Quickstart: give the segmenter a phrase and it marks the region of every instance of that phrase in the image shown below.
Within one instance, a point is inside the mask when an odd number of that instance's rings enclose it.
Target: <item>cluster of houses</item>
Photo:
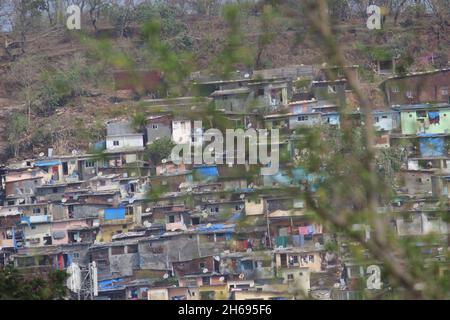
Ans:
[[[31,274],[45,273],[54,269],[65,270],[75,263],[83,267],[95,261],[97,269],[98,299],[191,300],[214,299],[351,299],[361,297],[356,281],[367,276],[366,265],[351,260],[344,241],[309,217],[305,202],[285,189],[298,190],[308,177],[302,169],[293,169],[288,159],[280,164],[280,172],[271,176],[258,175],[248,164],[224,164],[210,165],[176,164],[168,157],[155,164],[148,158],[148,148],[159,139],[168,138],[174,143],[189,143],[193,141],[193,120],[212,105],[227,128],[278,128],[282,134],[280,147],[293,156],[296,151],[291,136],[298,127],[320,125],[340,127],[339,107],[353,98],[345,75],[358,76],[359,66],[340,68],[323,67],[317,70],[311,66],[298,65],[284,68],[254,71],[239,71],[226,81],[198,72],[190,77],[198,97],[147,100],[144,104],[148,111],[144,126],[136,128],[130,119],[118,119],[107,122],[105,142],[93,144],[90,152],[56,156],[51,148],[35,158],[11,162],[0,168],[0,265],[12,265]],[[447,237],[448,225],[437,212],[442,209],[442,198],[448,198],[450,177],[450,96],[450,68],[387,78],[380,87],[386,98],[386,109],[373,111],[378,148],[402,146],[406,161],[397,173],[398,194],[391,206],[379,210],[386,213],[386,222],[400,237],[436,234]],[[442,255],[442,246],[427,249],[432,258]],[[356,106],[351,112],[357,121],[361,117]],[[337,244],[338,250],[331,250],[330,242]],[[287,170],[293,173],[289,177],[283,173]]]

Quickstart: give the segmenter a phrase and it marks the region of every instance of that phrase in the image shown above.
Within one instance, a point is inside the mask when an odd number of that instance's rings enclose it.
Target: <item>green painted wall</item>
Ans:
[[[424,119],[424,123],[426,124],[424,133],[432,133],[437,134],[442,133],[446,133],[446,129],[450,134],[450,109],[440,109],[439,112],[440,116],[440,120],[439,124],[429,124],[428,120],[428,116],[425,118],[419,118],[416,111],[401,111],[401,126],[402,134],[416,134],[422,131],[418,130],[425,125],[420,123],[420,119]]]

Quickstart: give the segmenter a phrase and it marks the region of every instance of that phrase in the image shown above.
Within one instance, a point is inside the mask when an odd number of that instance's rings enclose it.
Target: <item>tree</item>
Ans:
[[[123,5],[114,4],[109,7],[107,11],[108,11],[108,15],[111,22],[116,28],[120,37],[124,37],[126,30],[129,26],[136,18],[136,8],[134,5],[134,1],[130,0],[126,0]]]
[[[262,67],[262,63],[261,58],[263,53],[265,49],[272,41],[275,35],[273,28],[273,23],[274,15],[272,6],[268,5],[264,5],[261,20],[261,26],[262,32],[258,38],[258,43],[256,56],[255,63],[255,69],[258,69]]]
[[[170,155],[174,145],[170,138],[165,137],[154,141],[155,142],[152,142],[148,148],[147,154],[154,165],[160,164],[162,159],[167,159]]]
[[[40,20],[43,11],[46,11],[46,6],[47,4],[45,0],[19,0],[12,2],[14,19],[13,26],[14,31],[18,33],[20,37],[22,53],[25,53],[28,38],[28,34],[33,31]]]
[[[33,104],[36,97],[35,92],[39,85],[38,80],[44,66],[41,58],[37,56],[32,56],[28,57],[25,57],[18,60],[12,64],[10,69],[8,75],[12,82],[18,85],[20,89],[22,96],[24,99],[27,110],[28,118],[28,126],[32,125],[31,124],[31,116]]]
[[[22,141],[27,131],[27,123],[26,116],[20,113],[14,113],[10,118],[7,125],[7,140],[10,146],[13,156],[16,157],[19,155],[20,147],[23,141]]]
[[[29,279],[24,276],[19,270],[11,267],[0,268],[0,300],[52,300],[65,298],[67,294],[67,290],[65,284],[67,277],[67,273],[64,271],[54,270],[49,273],[46,278],[34,276]]]
[[[88,10],[91,23],[94,28],[95,31],[97,31],[97,22],[100,16],[100,15],[106,4],[107,3],[103,0],[87,0],[89,10]]]

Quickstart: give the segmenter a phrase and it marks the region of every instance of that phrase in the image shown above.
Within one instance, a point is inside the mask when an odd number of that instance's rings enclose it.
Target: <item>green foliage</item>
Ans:
[[[165,137],[163,138],[155,140],[148,148],[147,153],[147,154],[149,158],[155,166],[156,165],[160,163],[162,159],[167,159],[170,155],[174,145],[170,138]]]
[[[172,95],[177,96],[181,94],[186,89],[186,85],[184,82],[191,72],[193,64],[192,55],[186,51],[178,53],[174,51],[170,45],[161,39],[161,35],[162,27],[161,20],[152,20],[145,23],[142,31],[146,45],[151,55],[151,63],[156,66],[156,68],[164,73],[164,79],[170,85]]]
[[[243,65],[249,68],[253,63],[253,56],[249,47],[245,45],[245,42],[243,38],[243,33],[240,21],[240,6],[230,4],[223,7],[222,15],[227,24],[227,30],[225,43],[221,51],[213,62],[213,68],[215,73],[226,79],[230,77],[232,73],[238,65]]]
[[[52,135],[50,131],[45,128],[39,127],[34,132],[31,138],[31,143],[34,145],[43,145],[43,146],[52,144],[51,143]]]
[[[39,103],[35,107],[35,111],[43,115],[51,114],[56,108],[64,105],[72,98],[79,96],[83,93],[83,81],[85,80],[84,71],[85,67],[80,65],[81,62],[72,64],[67,68],[54,68],[45,70],[41,75],[41,87],[37,90]]]
[[[65,298],[67,294],[67,290],[65,286],[65,282],[67,278],[66,272],[57,270],[51,271],[46,279],[40,277],[34,276],[30,279],[26,278],[19,270],[11,267],[6,267],[1,269],[0,270],[0,300],[48,300],[61,299]]]
[[[22,138],[24,138],[26,134],[27,130],[27,118],[24,114],[20,113],[14,113],[10,118],[7,124],[7,140],[10,146],[11,152],[14,156],[18,156]]]
[[[146,121],[146,117],[145,113],[141,111],[138,111],[134,113],[131,118],[131,123],[132,127],[136,130],[141,130],[145,125]]]

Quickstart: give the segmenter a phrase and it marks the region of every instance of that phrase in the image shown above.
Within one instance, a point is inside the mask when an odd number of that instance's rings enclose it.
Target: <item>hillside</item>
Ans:
[[[72,91],[54,108],[42,111],[42,107],[31,113],[31,124],[20,138],[20,156],[24,157],[44,150],[50,142],[57,152],[69,152],[74,149],[86,149],[89,142],[103,137],[103,122],[110,118],[132,113],[138,103],[129,97],[118,99],[119,93],[114,92],[110,74],[115,67],[92,54],[92,46],[86,45],[77,32],[71,32],[60,26],[55,26],[43,32],[30,33],[25,53],[17,49],[13,58],[0,51],[0,153],[3,161],[13,156],[8,150],[8,124],[15,114],[27,114],[26,100],[24,96],[24,89],[11,74],[19,62],[42,57],[42,65],[34,77],[32,91],[36,83],[41,91],[47,68],[51,70],[51,75],[70,73],[73,65],[77,65],[80,74],[77,92]],[[334,31],[342,44],[348,63],[362,66],[362,86],[376,109],[383,108],[383,101],[378,85],[382,79],[374,74],[373,58],[385,48],[401,48],[401,59],[407,60],[407,71],[435,68],[429,61],[429,55],[446,58],[442,53],[448,53],[449,43],[445,32],[438,38],[433,30],[433,23],[426,15],[413,20],[413,27],[408,23],[409,17],[399,19],[399,23],[395,27],[389,20],[382,31],[369,31],[365,26],[365,19],[354,18],[337,24]],[[245,47],[250,48],[253,55],[253,68],[270,68],[296,64],[314,65],[319,68],[324,62],[323,51],[314,34],[304,25],[297,25],[288,19],[274,18],[269,34],[270,41],[263,47],[259,46],[262,37],[260,16],[249,16],[241,21],[240,29]],[[226,43],[229,26],[224,19],[216,16],[185,15],[180,22],[187,27],[185,37],[190,38],[189,52],[193,55],[195,63],[191,70],[202,70],[212,66]],[[137,68],[155,67],[145,55],[139,26],[134,26],[126,37],[118,36],[108,23],[99,24],[96,31],[86,22],[87,28],[81,30],[87,37],[96,41],[106,38],[110,41],[110,47],[129,56]],[[0,34],[0,39],[15,40],[15,34]],[[169,44],[173,39],[166,39]]]

